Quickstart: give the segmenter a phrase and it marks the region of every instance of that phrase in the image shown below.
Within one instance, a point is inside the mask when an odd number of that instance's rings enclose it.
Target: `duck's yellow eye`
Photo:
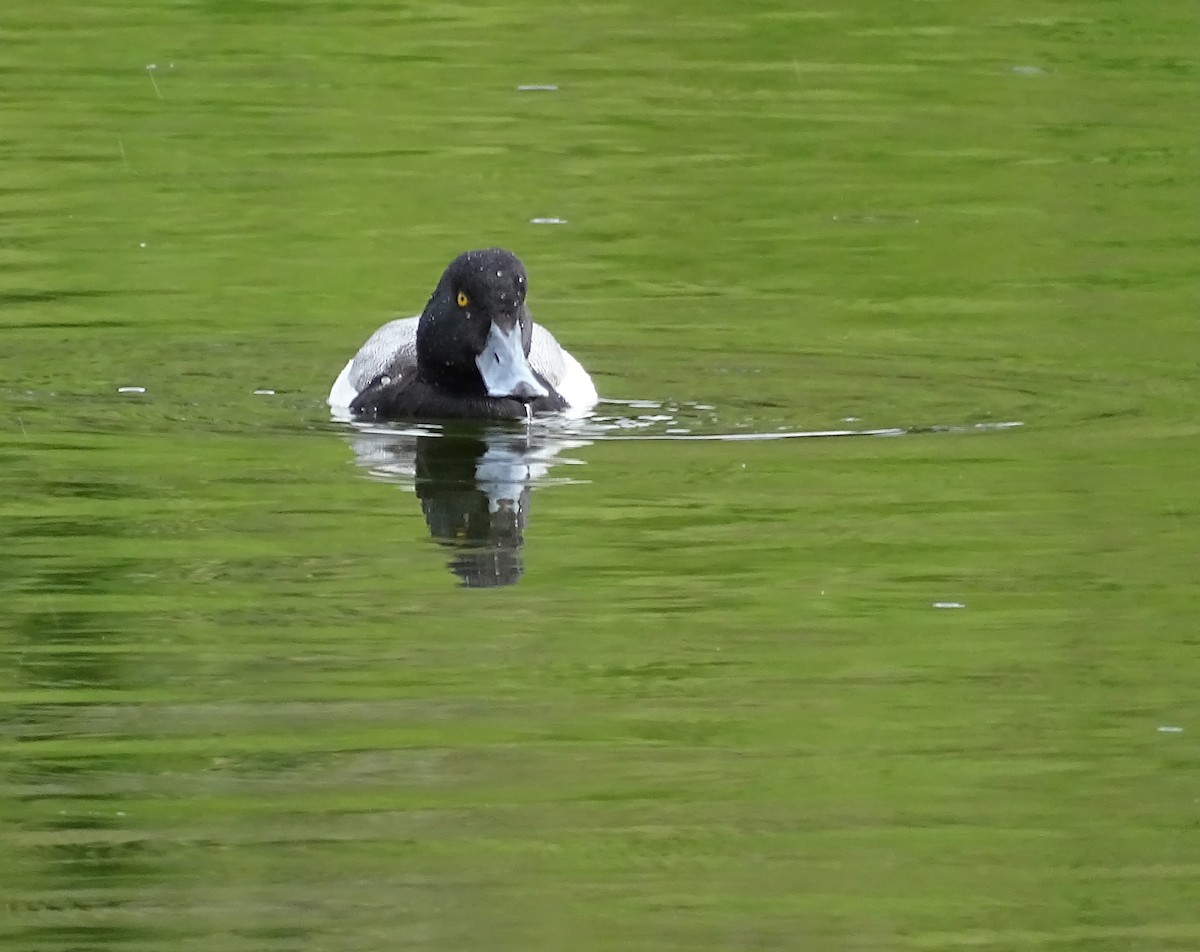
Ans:
[[[460,308],[464,308],[468,305],[469,301],[468,297],[465,292],[459,291],[457,295],[457,303]]]

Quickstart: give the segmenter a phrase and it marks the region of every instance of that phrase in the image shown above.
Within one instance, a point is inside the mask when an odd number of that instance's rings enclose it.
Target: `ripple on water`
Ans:
[[[781,426],[769,431],[753,418],[729,421],[710,403],[603,400],[594,411],[583,417],[552,415],[533,418],[525,425],[483,425],[394,422],[357,422],[335,415],[338,422],[350,422],[347,435],[358,464],[376,478],[397,482],[411,489],[434,442],[441,443],[445,437],[465,448],[457,454],[472,464],[461,472],[465,480],[473,474],[480,484],[507,491],[510,499],[519,488],[581,482],[574,476],[548,474],[553,466],[582,463],[569,455],[570,451],[595,443],[619,441],[690,441],[731,442],[860,437],[898,437],[903,435],[997,431],[1023,426],[1021,421],[811,430]],[[444,462],[450,454],[439,450],[438,456]]]
[[[351,421],[345,432],[356,461],[372,478],[390,482],[416,494],[432,539],[450,551],[448,566],[464,587],[512,586],[524,576],[524,538],[531,525],[531,491],[551,486],[588,482],[578,477],[583,460],[573,457],[574,450],[594,444],[619,441],[754,441],[861,436],[900,436],[919,431],[914,428],[803,430],[782,426],[767,431],[760,420],[723,421],[716,407],[706,404],[607,400],[584,418],[555,415],[531,419],[524,424],[387,424]],[[925,426],[919,432],[973,432],[1021,426],[1016,421],[962,426]]]
[[[758,441],[867,436],[894,436],[941,433],[972,433],[1007,430],[1023,426],[1023,421],[990,421],[973,423],[826,429],[802,429],[783,426],[768,431],[752,418],[731,421],[723,417],[716,406],[703,403],[605,399],[589,414],[577,418],[552,415],[531,418],[525,428],[496,430],[503,440],[520,434],[532,441],[559,439],[593,441],[635,440],[680,441]],[[377,423],[355,422],[335,416],[340,422],[350,422],[358,434],[388,437],[426,437],[443,435],[443,426],[435,423]],[[858,418],[848,416],[843,422],[858,422]]]
[[[938,424],[902,427],[848,428],[813,430],[782,426],[772,430],[763,429],[760,423],[752,418],[731,421],[713,405],[687,402],[676,403],[641,400],[620,400],[606,399],[589,416],[577,419],[545,418],[535,421],[533,425],[591,440],[760,441],[790,439],[866,436],[897,436],[922,433],[962,433],[1009,429],[1022,426],[1022,421],[983,422],[971,424]],[[846,422],[857,422],[856,418],[847,418]]]

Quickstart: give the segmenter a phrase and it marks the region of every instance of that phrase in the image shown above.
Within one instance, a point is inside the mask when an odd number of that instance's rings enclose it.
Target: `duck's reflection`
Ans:
[[[570,482],[547,477],[551,466],[580,462],[558,456],[562,451],[587,445],[589,441],[565,439],[544,433],[455,428],[442,431],[390,431],[363,427],[355,431],[350,440],[358,464],[377,476],[415,490],[432,538],[453,551],[448,566],[465,587],[491,587],[515,584],[524,574],[523,543],[529,520],[531,488],[554,482]]]

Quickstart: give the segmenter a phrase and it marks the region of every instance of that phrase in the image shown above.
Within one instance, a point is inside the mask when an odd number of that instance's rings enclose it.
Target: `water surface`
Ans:
[[[0,800],[6,861],[0,880],[0,950],[989,948],[1186,950],[1199,946],[1196,733],[1196,13],[1183,7],[1077,3],[1037,9],[885,3],[794,9],[782,4],[535,7],[309,3],[35,4],[6,7],[0,242]],[[400,425],[371,433],[330,419],[322,399],[343,361],[384,318],[418,311],[447,260],[469,246],[511,246],[529,266],[532,310],[593,372],[605,401],[588,422],[446,431]]]

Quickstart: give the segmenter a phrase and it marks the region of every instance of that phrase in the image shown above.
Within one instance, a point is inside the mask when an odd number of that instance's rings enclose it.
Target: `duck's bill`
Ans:
[[[549,395],[546,387],[537,380],[523,350],[520,323],[515,323],[513,327],[506,331],[493,321],[484,349],[476,359],[488,396],[499,398],[509,397],[526,401]]]

